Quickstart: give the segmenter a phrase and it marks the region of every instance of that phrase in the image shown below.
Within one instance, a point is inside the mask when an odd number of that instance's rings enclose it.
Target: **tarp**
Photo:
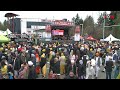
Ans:
[[[5,42],[9,42],[10,40],[10,39],[3,35],[0,35],[0,42],[3,42],[1,43]]]
[[[112,35],[111,33],[109,36],[104,39],[99,40],[102,41],[110,41],[108,42],[116,41],[120,41],[120,39],[118,39],[113,36]]]

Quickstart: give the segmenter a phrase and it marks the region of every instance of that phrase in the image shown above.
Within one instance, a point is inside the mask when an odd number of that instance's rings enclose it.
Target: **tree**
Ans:
[[[5,20],[2,24],[0,21],[0,30],[1,30],[5,31],[7,28],[7,21]]]
[[[104,17],[105,19],[105,26],[109,26],[112,25],[112,24],[114,20],[109,19],[107,18],[107,14],[108,13],[104,12],[100,14],[97,22],[97,26],[95,28],[95,34],[96,36],[95,37],[100,39],[101,38],[103,37],[103,29]],[[104,30],[104,34],[106,38],[109,34],[113,34],[112,33],[113,28],[109,27],[105,27]],[[114,14],[109,14],[112,15]]]
[[[116,25],[120,25],[120,11],[111,11],[110,14],[113,15],[115,16],[113,17],[115,17],[113,21],[115,24]],[[113,27],[112,30],[113,37],[114,35],[116,38],[120,38],[120,34],[119,36],[120,32],[120,26],[116,26],[118,27]]]
[[[72,20],[75,25],[78,25],[83,24],[83,19],[79,17],[78,12],[76,16],[77,17],[73,17]]]
[[[7,28],[7,23],[6,19],[3,23],[3,30],[6,30]]]
[[[92,16],[87,16],[86,19],[85,18],[83,25],[84,25],[83,29],[84,27],[84,33],[88,33],[86,34],[91,35],[93,36],[95,32],[93,31],[95,30],[94,27],[94,20]]]

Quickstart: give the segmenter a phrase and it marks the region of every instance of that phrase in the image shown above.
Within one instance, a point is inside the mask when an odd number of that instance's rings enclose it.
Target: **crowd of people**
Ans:
[[[105,73],[106,77],[106,79],[120,79],[119,69],[120,61],[120,55],[119,57],[120,49],[120,45],[116,43],[110,43],[104,42],[106,43],[100,42],[88,42],[80,43],[82,42],[68,43],[62,43],[56,42],[42,43],[42,42],[38,45],[36,45],[28,43],[19,43],[11,42],[7,44],[5,44],[0,46],[0,78],[3,79],[35,79],[39,78],[40,73],[42,75],[42,79],[60,79],[61,74],[65,77],[62,79],[89,79],[90,77],[93,79],[99,79],[99,72],[101,72]],[[46,65],[49,64],[49,67]],[[100,68],[103,67],[103,69]]]

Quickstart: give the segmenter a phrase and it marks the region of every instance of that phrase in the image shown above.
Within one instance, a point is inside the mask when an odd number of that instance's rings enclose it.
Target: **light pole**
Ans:
[[[104,37],[105,25],[105,16],[103,16],[104,20],[103,25],[103,39],[104,41]]]
[[[81,37],[82,35],[83,37],[83,24],[80,24],[82,27]]]

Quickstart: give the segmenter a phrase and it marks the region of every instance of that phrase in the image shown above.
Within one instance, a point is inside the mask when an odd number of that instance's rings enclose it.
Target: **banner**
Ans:
[[[74,37],[74,41],[80,41],[80,34],[79,33],[75,33]]]
[[[59,35],[64,35],[64,30],[59,30]]]
[[[64,30],[52,30],[52,35],[64,35]]]

